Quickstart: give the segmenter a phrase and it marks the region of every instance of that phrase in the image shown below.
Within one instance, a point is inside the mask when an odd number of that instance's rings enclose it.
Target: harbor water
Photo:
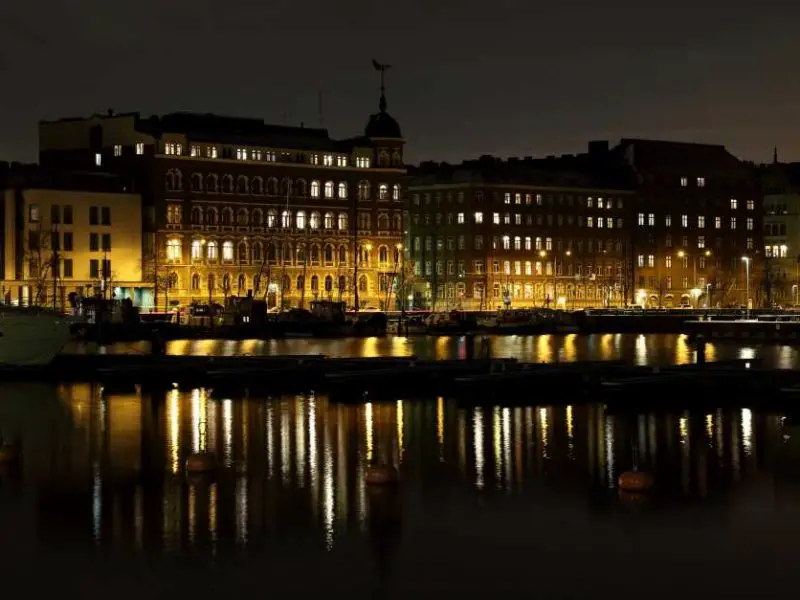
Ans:
[[[0,558],[6,586],[34,596],[53,591],[79,598],[216,598],[232,594],[276,597],[426,598],[454,592],[465,598],[509,595],[548,598],[719,598],[774,597],[794,586],[794,556],[800,548],[800,432],[787,415],[760,411],[757,397],[750,408],[664,413],[611,414],[600,404],[571,405],[568,398],[539,397],[532,389],[528,405],[474,407],[450,398],[335,404],[319,394],[215,399],[205,388],[108,396],[94,383],[56,385],[23,383],[0,385],[0,431],[21,441],[19,468],[6,464],[0,473]],[[619,358],[678,362],[690,359],[691,348],[676,336],[645,338],[645,358],[638,338],[555,339],[494,340],[495,350],[531,360],[559,359]],[[422,356],[458,355],[457,339],[401,342],[388,338],[373,340],[259,342],[248,353],[276,351],[379,354],[387,348]],[[618,489],[618,475],[635,467],[653,474],[656,486],[647,494],[626,494]],[[397,486],[369,486],[364,475],[373,463],[393,465],[400,475]],[[215,455],[219,467],[207,475],[186,473],[186,458],[204,452]],[[765,350],[715,346],[720,359]],[[794,362],[794,350],[773,349],[767,360]],[[237,352],[223,342],[206,352]]]

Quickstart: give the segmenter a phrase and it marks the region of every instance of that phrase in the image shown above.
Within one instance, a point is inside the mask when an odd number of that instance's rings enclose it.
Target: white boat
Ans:
[[[48,365],[72,337],[71,329],[73,318],[41,308],[23,308],[4,305],[0,305],[0,367],[31,367]]]

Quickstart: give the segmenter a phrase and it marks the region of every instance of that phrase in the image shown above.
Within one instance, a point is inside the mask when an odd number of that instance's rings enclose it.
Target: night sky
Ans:
[[[275,123],[318,125],[320,90],[325,124],[339,138],[360,133],[378,101],[378,80],[371,58],[393,65],[387,76],[389,111],[399,120],[408,141],[408,160],[441,159],[451,161],[482,154],[535,156],[583,151],[588,140],[638,136],[722,143],[743,159],[768,161],[776,144],[782,160],[800,160],[800,80],[797,69],[799,4],[789,2],[733,3],[679,0],[656,4],[639,0],[540,2],[529,0],[405,0],[390,3],[366,0],[89,0],[28,0],[4,3],[0,11],[0,159],[36,160],[36,121],[114,109],[146,114],[185,110],[260,117]]]

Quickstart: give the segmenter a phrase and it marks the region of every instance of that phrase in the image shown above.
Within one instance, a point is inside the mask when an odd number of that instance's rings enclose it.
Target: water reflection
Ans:
[[[352,527],[370,528],[371,497],[364,483],[365,467],[373,461],[388,461],[399,465],[403,490],[424,504],[426,496],[448,488],[456,499],[520,494],[533,487],[567,498],[585,489],[616,489],[618,473],[636,466],[652,470],[664,497],[703,498],[738,493],[735,484],[774,464],[785,445],[783,419],[749,409],[705,413],[611,415],[600,405],[501,407],[468,407],[448,399],[333,405],[322,395],[215,400],[204,390],[170,391],[164,396],[103,396],[95,385],[61,386],[58,399],[66,410],[42,441],[40,433],[37,453],[25,458],[26,481],[39,487],[42,494],[62,493],[52,485],[54,471],[75,490],[85,486],[85,509],[74,514],[86,536],[100,544],[123,544],[147,550],[156,547],[173,552],[191,546],[217,552],[226,544],[248,549],[270,541],[266,533],[289,530],[312,536],[325,549],[334,550]],[[185,458],[201,449],[221,457],[221,470],[212,478],[186,477]],[[91,522],[80,520],[91,513]]]

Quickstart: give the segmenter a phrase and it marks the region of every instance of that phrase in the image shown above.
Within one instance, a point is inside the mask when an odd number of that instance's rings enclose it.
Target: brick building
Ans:
[[[206,114],[176,113],[142,119],[138,113],[98,115],[40,123],[40,158],[42,165],[120,173],[129,177],[144,201],[143,229],[145,260],[145,275],[155,290],[151,303],[159,305],[223,300],[226,296],[251,294],[266,297],[271,305],[299,306],[315,298],[347,301],[348,305],[382,306],[391,304],[395,277],[402,270],[404,143],[399,125],[389,114],[383,89],[378,111],[370,117],[362,136],[333,140],[325,129],[269,125],[258,119],[226,117]]]

